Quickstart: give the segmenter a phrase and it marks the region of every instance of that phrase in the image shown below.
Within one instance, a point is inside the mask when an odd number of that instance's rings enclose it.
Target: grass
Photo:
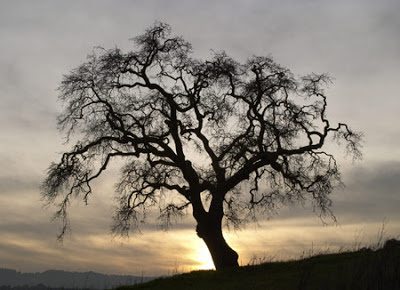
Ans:
[[[153,289],[216,289],[220,290],[229,289],[259,289],[276,290],[295,289],[299,290],[308,289],[317,289],[370,290],[390,290],[400,289],[400,241],[390,240],[385,243],[385,246],[379,249],[364,248],[356,251],[342,252],[331,254],[321,254],[293,261],[277,262],[269,262],[258,265],[240,267],[239,269],[221,272],[211,271],[197,271],[154,280],[147,283],[132,286],[120,287],[119,290]]]

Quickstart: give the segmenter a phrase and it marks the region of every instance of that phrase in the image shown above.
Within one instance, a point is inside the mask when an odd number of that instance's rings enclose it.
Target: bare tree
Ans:
[[[322,149],[327,141],[332,138],[344,143],[349,152],[359,158],[361,134],[353,132],[344,122],[332,127],[326,115],[327,102],[323,88],[330,80],[327,75],[312,74],[297,78],[287,69],[280,66],[271,57],[253,57],[243,64],[231,59],[225,52],[215,53],[210,60],[203,61],[191,58],[191,45],[180,37],[171,37],[169,25],[158,23],[133,40],[136,50],[126,53],[117,48],[106,50],[100,48],[87,57],[87,61],[65,76],[60,87],[60,98],[67,106],[57,122],[68,138],[77,133],[80,139],[69,152],[63,154],[60,162],[50,166],[42,191],[48,202],[60,205],[55,216],[63,220],[61,238],[68,229],[67,209],[71,199],[79,197],[86,201],[92,192],[91,183],[102,174],[113,159],[125,160],[116,189],[119,204],[115,217],[114,232],[123,234],[137,229],[148,207],[158,207],[160,219],[167,228],[175,218],[191,211],[197,223],[197,235],[204,240],[211,254],[217,270],[238,266],[238,255],[225,241],[222,231],[223,221],[238,226],[262,213],[273,211],[277,204],[302,201],[309,198],[320,215],[331,215],[329,195],[334,187],[341,183],[340,174],[334,156]]]

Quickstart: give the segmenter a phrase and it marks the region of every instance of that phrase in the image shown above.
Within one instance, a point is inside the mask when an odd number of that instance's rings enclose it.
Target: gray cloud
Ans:
[[[53,209],[43,210],[38,188],[49,164],[59,158],[58,152],[65,150],[61,135],[56,131],[55,118],[62,108],[56,99],[58,86],[63,74],[80,64],[94,46],[112,47],[116,45],[130,50],[131,43],[128,39],[142,32],[156,20],[168,22],[176,34],[181,35],[193,44],[196,57],[207,58],[210,54],[210,49],[225,50],[234,57],[243,60],[252,55],[272,55],[276,60],[299,74],[313,72],[329,72],[336,78],[329,90],[329,115],[339,121],[346,121],[366,133],[365,160],[353,166],[340,157],[346,189],[332,193],[334,212],[338,218],[342,228],[320,229],[322,223],[313,215],[311,206],[284,207],[271,221],[260,221],[265,228],[252,232],[252,225],[238,234],[235,242],[245,260],[257,249],[261,254],[264,249],[295,252],[322,236],[337,244],[344,244],[354,238],[354,229],[365,227],[368,232],[376,232],[376,227],[386,216],[395,236],[399,222],[400,133],[397,127],[400,55],[400,40],[398,36],[400,2],[396,0],[316,1],[261,1],[257,0],[243,1],[187,1],[177,0],[60,2],[62,1],[5,1],[0,4],[0,181],[0,266],[32,271],[53,268],[77,270],[102,270],[115,273],[145,270],[150,272],[152,265],[160,265],[158,271],[174,268],[174,256],[182,257],[181,263],[187,265],[192,262],[191,246],[196,240],[193,221],[190,217],[180,222],[169,233],[157,232],[157,221],[151,220],[143,228],[144,235],[133,236],[121,246],[108,235],[112,212],[113,178],[105,178],[94,193],[87,208],[76,201],[71,208],[72,237],[67,237],[64,246],[56,245],[55,238],[59,224],[49,222]],[[107,266],[111,260],[116,262]]]
[[[342,189],[337,189],[330,195],[333,203],[332,209],[340,224],[345,224],[357,222],[365,222],[376,221],[381,222],[386,218],[397,224],[400,219],[400,212],[397,210],[400,204],[400,161],[390,161],[386,162],[368,163],[368,168],[365,164],[361,163],[343,171],[345,187]],[[307,202],[303,205],[283,206],[282,209],[274,219],[283,220],[297,218],[313,218],[311,203]],[[329,218],[325,220],[329,223]]]
[[[400,202],[400,161],[388,161],[390,162],[369,163],[368,167],[361,165],[348,172],[346,176],[346,187],[342,192],[338,192],[334,206],[339,214],[352,221],[361,221],[382,220],[386,218],[396,223],[400,220],[400,215],[398,209]]]

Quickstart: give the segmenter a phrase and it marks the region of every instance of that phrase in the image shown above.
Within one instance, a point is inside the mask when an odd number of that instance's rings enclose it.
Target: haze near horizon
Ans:
[[[338,227],[328,220],[326,227],[313,212],[310,204],[283,207],[269,220],[261,218],[258,225],[249,225],[241,231],[225,231],[228,241],[240,255],[240,264],[245,265],[254,257],[272,256],[278,258],[293,257],[311,248],[338,248],[361,242],[367,244],[374,243],[383,224],[387,235],[396,237],[400,234],[399,195],[400,176],[399,131],[397,127],[399,103],[400,45],[397,32],[400,22],[396,14],[400,7],[398,1],[338,1],[330,3],[322,1],[234,1],[182,1],[131,3],[124,1],[86,1],[79,4],[48,1],[5,1],[0,4],[0,53],[0,128],[2,133],[0,139],[0,267],[32,272],[54,269],[77,271],[95,271],[104,273],[160,275],[171,272],[177,267],[186,271],[211,267],[205,246],[195,233],[193,220],[190,215],[168,232],[158,231],[158,222],[150,217],[142,229],[143,235],[131,235],[129,240],[112,239],[109,233],[114,204],[113,195],[117,168],[112,167],[104,177],[98,180],[88,206],[78,202],[72,205],[70,214],[72,231],[61,246],[55,239],[60,227],[49,220],[55,208],[45,209],[40,199],[39,188],[49,164],[59,159],[59,153],[68,148],[56,127],[56,116],[62,111],[61,103],[57,102],[57,89],[64,74],[82,63],[95,46],[131,48],[129,38],[140,34],[157,20],[171,24],[173,34],[181,35],[192,44],[195,56],[204,59],[211,57],[210,50],[224,50],[235,59],[244,60],[253,55],[269,55],[296,74],[328,72],[334,79],[328,90],[328,116],[334,120],[346,122],[366,135],[363,161],[354,163],[340,151],[336,152],[346,187],[331,194],[333,210],[338,220]]]

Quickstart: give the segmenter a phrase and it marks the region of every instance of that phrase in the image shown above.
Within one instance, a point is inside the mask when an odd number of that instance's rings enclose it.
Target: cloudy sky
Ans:
[[[272,220],[261,220],[257,226],[250,225],[242,231],[225,233],[229,242],[239,252],[241,265],[247,265],[253,257],[272,259],[298,256],[307,251],[343,248],[376,243],[378,234],[383,225],[386,237],[400,236],[400,130],[398,126],[400,103],[400,19],[398,15],[400,4],[399,0],[340,0],[336,1],[298,0],[196,1],[192,0],[70,1],[23,1],[1,0],[0,8],[0,266],[28,272],[56,269],[126,274],[154,275],[205,268],[210,265],[205,246],[195,233],[193,220],[189,217],[169,232],[158,231],[157,222],[150,219],[140,235],[134,235],[128,240],[113,239],[109,233],[113,208],[113,172],[108,173],[99,182],[88,207],[77,201],[71,208],[72,233],[61,246],[55,239],[60,226],[50,220],[54,208],[44,208],[40,198],[39,188],[49,164],[58,159],[60,153],[68,148],[56,127],[56,117],[61,111],[61,105],[57,100],[57,88],[63,75],[81,63],[94,46],[131,48],[129,39],[141,33],[157,20],[169,23],[175,33],[192,43],[196,57],[207,58],[212,50],[226,50],[232,57],[243,60],[252,55],[272,55],[277,62],[289,68],[296,74],[328,72],[335,79],[328,91],[328,114],[333,121],[345,121],[365,134],[364,160],[354,163],[341,152],[337,151],[346,188],[332,193],[333,209],[339,223],[325,226],[308,205],[288,208],[284,206]]]

